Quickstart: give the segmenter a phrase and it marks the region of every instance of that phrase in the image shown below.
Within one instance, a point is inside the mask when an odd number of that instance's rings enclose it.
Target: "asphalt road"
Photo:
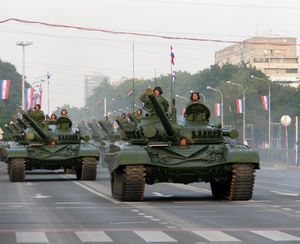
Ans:
[[[263,168],[256,173],[256,180],[253,199],[249,201],[216,201],[212,198],[209,185],[202,183],[188,185],[170,184],[157,184],[150,186],[146,185],[145,201],[125,203],[113,199],[110,194],[110,184],[107,169],[99,168],[96,181],[76,181],[74,175],[64,175],[59,173],[35,172],[28,172],[25,183],[11,183],[6,172],[6,167],[5,163],[0,163],[0,243],[53,243],[57,244],[96,243],[118,243],[122,244],[159,243],[185,243],[189,244],[214,243],[300,243],[300,169],[295,167],[291,168]]]

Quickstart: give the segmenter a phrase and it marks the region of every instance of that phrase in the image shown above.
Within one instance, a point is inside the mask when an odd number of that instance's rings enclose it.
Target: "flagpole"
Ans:
[[[132,52],[133,57],[132,55],[133,61],[133,74],[132,89],[132,93],[133,91],[132,98],[132,113],[134,113],[134,100],[135,92],[134,88],[135,90],[134,84],[135,86],[134,82],[134,78],[135,72],[134,67],[135,69],[134,51],[134,41],[132,45],[133,49],[132,47],[133,53]]]
[[[170,55],[171,53],[170,68],[171,72],[170,76],[171,80],[170,78],[171,84],[171,102],[173,102],[173,62],[174,56],[173,58],[174,53],[173,55],[173,49],[171,45],[170,47]]]

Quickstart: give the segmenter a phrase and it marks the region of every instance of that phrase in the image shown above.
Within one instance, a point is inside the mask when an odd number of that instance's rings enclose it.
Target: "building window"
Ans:
[[[286,73],[298,73],[298,69],[294,68],[289,68],[291,69],[286,69]]]

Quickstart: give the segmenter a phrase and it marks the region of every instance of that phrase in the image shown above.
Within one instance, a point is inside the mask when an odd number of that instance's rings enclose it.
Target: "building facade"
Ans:
[[[105,81],[105,77],[103,75],[99,74],[95,75],[88,75],[84,77],[84,100],[86,105],[88,97],[92,95],[96,87],[97,88],[103,82]]]
[[[299,59],[297,56],[297,42],[296,38],[288,37],[253,37],[244,41],[220,50],[215,53],[215,63],[221,66],[227,63],[238,65],[243,63],[250,67],[255,67],[264,73],[273,81],[277,81],[283,83],[292,83],[297,85],[299,82]]]

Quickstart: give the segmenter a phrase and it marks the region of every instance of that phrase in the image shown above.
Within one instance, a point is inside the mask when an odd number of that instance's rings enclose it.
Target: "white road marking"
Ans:
[[[92,204],[96,202],[56,202],[57,205],[79,205]]]
[[[192,232],[200,236],[209,241],[216,242],[240,242],[240,240],[235,238],[235,237],[229,235],[220,231],[194,231]]]
[[[157,192],[152,192],[152,195],[160,197],[165,197],[166,198],[174,196],[175,195],[165,195],[161,193]]]
[[[49,242],[44,232],[16,232],[16,242],[19,243],[47,243]]]
[[[205,188],[200,188],[188,185],[180,184],[171,184],[171,186],[183,189],[192,191],[197,192],[202,192],[207,193],[209,192],[210,194],[211,190],[203,189]],[[166,182],[165,184],[167,184]]]
[[[40,194],[36,194],[36,195],[31,197],[38,199],[42,199],[51,197],[53,196],[47,196]]]
[[[116,204],[120,203],[118,202],[120,201],[115,200],[110,197],[103,194],[94,190],[79,182],[74,181],[72,182],[87,190],[103,198]]]
[[[270,239],[274,241],[300,241],[300,238],[286,233],[280,232],[282,231],[275,231],[269,230],[271,231],[251,231],[251,232],[264,237]]]
[[[177,242],[177,241],[168,235],[161,231],[134,231],[134,233],[138,235],[140,237],[147,242]]]
[[[11,203],[7,203],[3,202],[5,203],[0,203],[0,205],[28,205],[35,204],[32,202],[27,202],[29,203],[25,202]]]
[[[145,218],[149,218],[149,219],[153,218],[153,216],[147,215],[143,216]]]
[[[82,242],[113,242],[113,241],[105,232],[101,231],[76,231],[75,233],[81,241]]]
[[[269,191],[278,195],[289,196],[299,196],[299,194],[295,193],[291,193],[276,191]]]

